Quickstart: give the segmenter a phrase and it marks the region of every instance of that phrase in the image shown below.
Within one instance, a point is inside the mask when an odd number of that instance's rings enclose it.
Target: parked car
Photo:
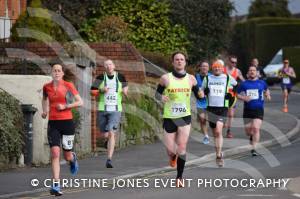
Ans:
[[[266,75],[266,82],[270,85],[272,85],[276,83],[280,83],[279,72],[282,67],[283,67],[283,62],[282,64],[283,58],[283,53],[281,48],[275,55],[267,66],[263,67],[265,68],[263,69]]]

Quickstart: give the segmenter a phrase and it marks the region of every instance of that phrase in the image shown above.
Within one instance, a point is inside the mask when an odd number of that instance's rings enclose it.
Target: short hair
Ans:
[[[178,51],[174,52],[171,56],[173,62],[174,58],[177,54],[182,54],[185,58],[185,59],[187,62],[188,58],[186,54],[187,53],[185,53],[181,51]]]
[[[250,65],[248,68],[248,72],[252,66],[253,67],[257,70],[257,67],[253,65]]]
[[[237,59],[237,56],[235,55],[230,55],[229,58],[230,59],[235,58],[233,59]]]

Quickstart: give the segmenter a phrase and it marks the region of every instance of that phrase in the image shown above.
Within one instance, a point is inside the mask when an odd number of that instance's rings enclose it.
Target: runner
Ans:
[[[49,110],[48,133],[48,140],[50,147],[51,158],[51,162],[53,178],[53,184],[50,193],[53,195],[58,196],[62,195],[60,184],[60,147],[62,143],[62,146],[65,160],[69,162],[71,175],[77,174],[79,168],[77,159],[76,154],[72,152],[75,133],[75,129],[71,110],[72,108],[82,106],[83,102],[78,92],[72,83],[63,80],[65,74],[67,70],[60,64],[56,64],[52,66],[52,76],[53,80],[43,86],[43,93],[42,106],[43,112],[41,116],[45,119],[48,114],[48,101],[49,103]],[[73,102],[71,97],[73,94],[75,101]]]
[[[196,81],[195,77],[185,72],[186,60],[186,55],[181,52],[175,52],[172,56],[172,63],[174,68],[173,72],[163,75],[160,79],[155,96],[157,100],[161,100],[164,103],[163,118],[164,140],[169,158],[170,159],[169,163],[171,167],[177,167],[177,186],[180,187],[184,186],[182,178],[186,160],[186,149],[191,127],[191,111],[190,102],[191,92],[192,90],[197,98],[199,94],[199,88]]]
[[[91,94],[95,96],[100,94],[99,99],[98,109],[97,120],[101,134],[106,140],[107,155],[106,168],[113,168],[112,162],[112,158],[114,151],[116,136],[116,132],[119,126],[121,117],[122,107],[122,94],[127,95],[128,91],[128,87],[127,82],[125,78],[122,74],[115,71],[115,65],[112,60],[106,60],[104,63],[105,70],[104,74],[98,76],[94,82],[91,88]]]
[[[284,59],[283,63],[284,63],[283,67],[279,72],[279,76],[282,80],[281,81],[281,86],[283,94],[283,106],[282,111],[286,113],[288,112],[288,97],[292,89],[292,83],[291,78],[296,78],[296,75],[294,71],[293,67],[289,66],[289,61],[288,59]]]
[[[251,62],[251,65],[256,67],[257,69],[257,73],[258,79],[263,80],[265,80],[266,76],[266,74],[265,74],[263,69],[260,65],[259,67],[259,62],[257,58],[253,58]]]
[[[252,156],[256,156],[258,155],[256,151],[256,146],[259,142],[260,138],[260,130],[262,123],[264,115],[264,95],[266,96],[267,100],[271,100],[271,96],[266,84],[264,80],[259,80],[257,76],[257,68],[254,66],[250,66],[248,70],[248,80],[242,82],[238,90],[238,98],[244,101],[244,108],[243,115],[245,127],[246,134],[250,137],[250,143],[253,147],[251,151]]]
[[[206,109],[207,105],[206,98],[201,98],[203,99],[198,99],[196,103],[197,109],[197,117],[199,121],[200,125],[200,128],[204,136],[203,140],[203,144],[209,144],[209,139],[208,130],[206,122],[207,122],[207,114]],[[199,71],[200,72],[196,73],[195,78],[196,78],[198,87],[201,88],[203,80],[205,76],[210,75],[209,70],[209,64],[207,61],[203,61],[203,62],[198,64],[199,70]]]
[[[207,102],[207,108],[209,125],[212,129],[214,137],[215,142],[216,156],[216,164],[220,167],[224,167],[224,159],[222,151],[223,141],[223,137],[222,133],[224,124],[226,121],[226,116],[228,111],[229,103],[233,97],[231,93],[229,93],[229,87],[235,89],[237,84],[236,80],[229,75],[223,74],[224,66],[222,62],[218,60],[218,61],[214,62],[212,66],[212,75],[208,76],[204,78],[201,90],[200,98],[206,96]]]
[[[229,75],[232,76],[237,82],[237,80],[244,81],[244,78],[240,70],[236,67],[237,61],[237,57],[233,55],[232,54],[229,58],[229,65],[226,67],[224,67],[224,73]],[[231,131],[231,127],[234,116],[236,105],[234,102],[232,107],[231,105],[228,110],[228,119],[226,125],[227,129],[227,133],[226,137],[229,138],[233,138],[233,134]],[[230,91],[231,94],[235,97],[234,101],[236,101],[236,95],[234,92]]]

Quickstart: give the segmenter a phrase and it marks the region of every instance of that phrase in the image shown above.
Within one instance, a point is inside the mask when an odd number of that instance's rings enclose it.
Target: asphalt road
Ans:
[[[248,154],[243,154],[225,160],[225,168],[216,168],[215,162],[208,163],[204,165],[192,165],[186,168],[184,175],[186,180],[184,188],[176,188],[173,179],[175,175],[175,171],[154,174],[150,176],[144,176],[140,178],[119,180],[116,188],[113,183],[106,184],[107,188],[100,185],[100,188],[78,189],[67,190],[62,198],[82,199],[83,198],[107,198],[118,199],[116,198],[128,199],[143,198],[148,199],[159,198],[172,199],[183,198],[188,199],[203,198],[207,199],[244,198],[300,198],[300,137],[298,135],[291,140],[290,144],[284,147],[277,145],[270,148],[268,153],[262,153],[257,157],[252,157]],[[295,94],[290,98],[289,112],[299,118],[300,116],[300,108],[299,106],[300,94]],[[278,91],[274,91],[272,101],[267,104],[269,110],[275,109],[280,109],[281,103],[281,96]],[[47,193],[40,193],[27,198],[47,198],[52,197]]]

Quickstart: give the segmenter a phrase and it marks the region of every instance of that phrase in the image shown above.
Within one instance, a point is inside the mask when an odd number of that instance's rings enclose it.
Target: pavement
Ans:
[[[150,175],[169,171],[174,169],[168,166],[168,160],[164,144],[160,141],[152,144],[133,146],[120,150],[116,151],[113,160],[114,169],[109,169],[105,168],[105,164],[106,158],[105,154],[94,157],[79,160],[80,169],[78,175],[74,177],[70,175],[68,164],[62,164],[61,169],[61,178],[66,179],[102,179],[125,178],[132,178],[150,176]],[[44,192],[49,195],[48,190],[44,185],[51,176],[51,170],[49,165],[43,168],[22,168],[10,170],[0,173],[0,198],[12,198],[30,196],[35,193],[39,193]],[[300,123],[297,117],[291,114],[281,112],[280,107],[278,103],[266,103],[265,117],[261,133],[261,143],[258,153],[265,153],[268,151],[267,146],[279,145],[284,146],[289,145],[291,140],[300,130]],[[215,160],[214,146],[212,138],[209,145],[205,145],[201,142],[203,137],[200,133],[197,122],[193,120],[193,126],[187,150],[187,166],[204,164]],[[245,134],[241,117],[243,104],[239,103],[232,130],[234,137],[233,139],[224,139],[224,145],[225,165],[226,167],[226,158],[242,154],[249,155],[250,148],[248,138]],[[273,91],[279,96],[281,92]],[[65,187],[64,191],[69,189]],[[31,185],[35,182],[35,186]]]

